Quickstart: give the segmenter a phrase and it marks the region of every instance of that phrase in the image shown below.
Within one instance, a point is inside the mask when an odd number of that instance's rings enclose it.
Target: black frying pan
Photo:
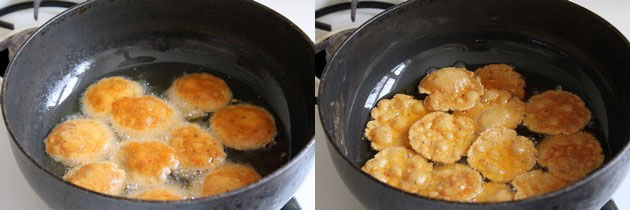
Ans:
[[[624,36],[602,18],[571,2],[559,0],[515,0],[509,1],[487,0],[418,0],[402,3],[368,21],[352,34],[336,52],[324,71],[320,86],[318,102],[323,127],[330,141],[331,156],[338,171],[347,186],[367,208],[376,209],[595,209],[601,207],[610,197],[627,173],[630,154],[630,85],[630,45]],[[369,142],[363,139],[363,130],[370,117],[369,111],[380,98],[389,98],[395,93],[417,94],[416,85],[428,70],[455,65],[471,69],[487,63],[513,63],[525,77],[531,92],[555,88],[559,84],[563,89],[575,92],[585,100],[599,124],[599,128],[591,128],[600,134],[606,157],[604,165],[588,177],[562,190],[524,200],[490,204],[456,203],[422,197],[397,190],[378,181],[359,169],[376,152],[370,149]]]
[[[44,25],[25,43],[11,63],[6,73],[1,96],[4,119],[11,137],[13,153],[23,174],[37,194],[53,209],[277,209],[288,201],[304,179],[313,162],[314,109],[313,90],[314,51],[312,43],[294,24],[268,8],[251,1],[192,0],[180,1],[92,0],[67,10]],[[209,72],[225,79],[237,99],[264,106],[274,114],[279,128],[279,135],[274,144],[256,152],[227,151],[233,161],[251,163],[264,177],[261,181],[238,190],[216,196],[192,200],[164,202],[134,200],[100,194],[79,188],[60,179],[63,172],[44,152],[43,140],[53,127],[62,121],[64,116],[78,111],[78,98],[88,85],[106,76],[121,75],[148,82],[156,93],[163,92],[178,75],[200,71]]]

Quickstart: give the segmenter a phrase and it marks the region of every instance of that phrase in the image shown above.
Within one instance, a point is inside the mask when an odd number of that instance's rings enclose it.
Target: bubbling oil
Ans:
[[[127,68],[104,75],[94,82],[106,77],[119,76],[138,82],[145,87],[145,95],[158,97],[169,103],[166,97],[166,90],[170,87],[174,80],[186,74],[206,72],[212,74],[224,80],[228,85],[234,96],[229,105],[245,103],[265,108],[276,120],[277,135],[272,142],[259,149],[247,151],[240,151],[224,147],[227,157],[226,162],[233,162],[252,166],[262,176],[268,175],[288,162],[291,153],[290,148],[290,141],[286,131],[286,127],[273,108],[256,88],[227,74],[202,66],[183,63],[151,63]],[[187,191],[190,198],[194,198],[195,185],[205,172],[201,171],[174,170],[167,177],[166,185],[179,186]],[[75,100],[64,107],[56,122],[60,123],[70,119],[85,118],[80,108],[80,100]],[[53,174],[61,178],[70,168],[55,161],[46,154],[43,163]],[[114,130],[118,142],[110,149],[106,159],[115,160],[115,154],[120,147],[120,143],[132,139],[129,135]],[[194,123],[205,129],[209,130],[209,120],[212,116],[212,112],[198,119],[187,120],[177,112],[182,123],[187,122]],[[127,196],[141,190],[136,184],[127,184],[122,196]],[[168,135],[160,135],[157,140],[168,142]],[[85,91],[86,87],[79,91]]]

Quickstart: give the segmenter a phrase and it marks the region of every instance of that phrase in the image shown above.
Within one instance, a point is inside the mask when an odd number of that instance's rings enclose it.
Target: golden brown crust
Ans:
[[[549,172],[557,177],[571,182],[579,180],[583,178],[602,165],[604,157],[600,143],[593,135],[583,132],[579,132],[571,135],[561,135],[549,137],[542,141],[538,146],[539,155],[538,156],[538,163],[542,166],[548,168]]]
[[[182,112],[187,119],[202,117],[206,112],[213,112],[227,105],[232,97],[231,91],[225,81],[218,77],[207,73],[195,73],[185,75],[175,80],[172,85],[167,91],[167,96]]]
[[[484,92],[484,87],[481,82],[481,80],[478,76],[464,68],[447,67],[428,74],[427,76],[422,79],[419,85],[419,92],[429,94],[424,101],[426,107],[431,110],[444,111],[452,110],[457,111],[466,110],[472,108]]]
[[[391,147],[383,150],[376,154],[374,158],[368,160],[362,168],[362,170],[380,181],[385,183],[393,187],[409,192],[416,193],[420,190],[428,186],[430,180],[432,168],[432,164],[422,157],[414,152],[403,147]]]
[[[185,124],[176,128],[171,134],[169,138],[169,144],[175,149],[177,157],[180,163],[180,169],[203,170],[211,169],[216,167],[223,163],[227,156],[223,148],[222,144],[211,135],[210,132],[194,124]]]
[[[137,192],[129,196],[130,197],[135,199],[146,200],[163,200],[161,201],[170,200],[181,200],[186,199],[187,196],[185,194],[181,189],[178,189],[172,186],[163,186],[161,187],[151,188]]]
[[[102,162],[94,162],[82,165],[74,168],[65,174],[63,178],[67,181],[83,188],[93,191],[111,195],[120,195],[124,189],[125,185],[126,174],[124,170],[118,168],[118,167],[115,163],[108,161],[104,161]]]
[[[110,77],[104,78],[89,86],[82,96],[81,101],[82,109],[85,114],[93,117],[100,118],[108,116],[112,109],[112,104],[117,100],[126,97],[138,97],[144,95],[144,87],[137,82],[118,76]]]
[[[136,139],[146,139],[161,135],[171,128],[180,121],[178,114],[168,103],[154,96],[142,96],[144,97],[124,98],[118,100],[113,103],[111,117],[112,124],[116,130]]]
[[[426,158],[435,161],[442,163],[453,163],[458,160],[464,155],[475,138],[475,128],[472,119],[467,117],[455,116],[441,112],[434,112],[426,115],[411,126],[409,133],[410,144],[414,150]]]
[[[272,115],[263,108],[251,105],[241,104],[226,107],[216,112],[210,120],[210,127],[213,134],[222,142],[224,146],[239,150],[251,150],[261,148],[273,140],[276,134],[276,128],[275,121]]]
[[[200,196],[211,196],[220,194],[225,192],[232,191],[244,187],[257,181],[261,179],[261,176],[251,167],[239,164],[227,164],[223,166],[216,169],[205,175],[201,184],[201,189]]]
[[[114,136],[111,130],[106,124],[98,120],[90,119],[75,119],[67,121],[56,126],[47,137],[44,141],[47,153],[55,160],[67,166],[74,166],[93,161],[104,160],[109,149],[114,143]]]
[[[459,116],[465,116],[474,120],[478,133],[482,132],[488,128],[499,127],[501,126],[514,129],[522,122],[525,112],[525,103],[518,98],[511,96],[510,93],[504,90],[487,89],[484,94],[473,108],[465,111],[458,111],[454,112],[454,115]]]
[[[486,177],[495,182],[507,182],[511,180],[515,177],[528,171],[534,167],[536,163],[536,150],[532,141],[522,136],[518,136],[514,130],[503,127],[492,128],[485,131],[477,138],[468,151],[468,164],[475,169],[481,172]]]
[[[116,156],[122,167],[127,171],[129,180],[130,182],[135,183],[141,186],[153,186],[161,184],[166,181],[166,177],[170,172],[178,167],[178,161],[175,154],[175,149],[160,141],[141,141],[129,140],[124,143]]]
[[[526,111],[524,123],[531,131],[553,135],[563,134],[566,135],[574,133],[582,129],[591,119],[591,112],[585,105],[581,98],[569,92],[560,90],[550,90],[531,97],[526,104]]]
[[[524,88],[526,84],[521,75],[517,72],[513,70],[513,67],[505,64],[490,64],[475,70],[475,74],[479,76],[484,87],[488,89],[494,89],[505,90],[509,92],[513,95],[523,100],[525,93]]]
[[[469,202],[481,192],[482,178],[478,172],[463,164],[451,164],[438,167],[435,167],[432,173],[431,182],[427,188],[420,190],[420,195],[451,201],[456,201]]]
[[[404,146],[402,147],[410,148],[408,134],[412,124],[428,113],[421,100],[415,100],[412,96],[401,94],[397,94],[391,99],[383,99],[379,101],[376,107],[371,110],[371,116],[373,120],[369,121],[365,129],[364,133],[366,137],[371,143],[372,148],[379,151],[390,147]]]
[[[558,190],[565,187],[569,185],[569,183],[550,174],[539,170],[535,170],[515,177],[511,183],[515,187],[517,191],[514,197],[515,200],[523,199],[539,195]]]
[[[509,186],[507,184],[490,182],[484,182],[482,185],[482,189],[480,193],[475,197],[473,201],[482,203],[491,202],[496,202],[509,201],[514,199],[514,195],[515,193],[511,191]]]

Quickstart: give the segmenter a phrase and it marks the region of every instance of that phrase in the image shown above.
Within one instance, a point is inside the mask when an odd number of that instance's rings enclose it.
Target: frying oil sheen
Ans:
[[[515,65],[507,63],[514,67],[515,71],[521,74],[526,82],[524,102],[532,96],[548,90],[561,89],[583,96],[579,91],[572,89],[568,89],[559,82],[536,72],[524,70]],[[600,142],[606,162],[610,157],[610,149],[603,131],[596,115],[592,108],[588,106],[588,102],[582,98],[587,103],[587,107],[593,113],[591,121],[583,128],[584,131],[593,134]],[[418,90],[419,81],[427,75],[423,75],[407,85],[400,87],[396,87],[396,91],[389,92],[379,99],[379,100],[392,98],[395,94],[404,94],[413,96],[414,98],[424,100],[427,94],[420,94]],[[536,145],[548,136],[531,131],[521,123],[516,129],[517,134],[525,137],[529,139]],[[362,148],[366,148],[370,152],[362,153],[360,159],[366,161],[372,158],[378,152],[371,149],[370,145],[370,141],[364,138]],[[479,68],[492,63],[471,64],[459,61],[449,66],[464,68],[474,71]],[[467,164],[467,159],[464,155],[457,163]],[[428,69],[427,74],[441,68],[443,67],[432,67]],[[537,163],[532,170],[538,169],[547,170]],[[436,166],[441,166],[443,164],[429,160]],[[508,183],[513,192],[515,189]],[[490,181],[486,177],[482,177],[486,181]],[[405,65],[409,65],[409,60]],[[370,115],[367,120],[371,120]],[[396,70],[395,68],[392,72]]]
[[[212,74],[224,80],[232,91],[233,97],[229,105],[245,103],[263,107],[273,115],[276,121],[277,135],[273,141],[262,148],[250,151],[239,151],[224,147],[227,155],[227,162],[232,162],[250,165],[256,169],[263,176],[269,174],[288,162],[291,153],[289,140],[284,123],[280,119],[275,111],[255,88],[226,74],[201,66],[183,63],[153,63],[144,65],[126,68],[103,76],[91,83],[96,83],[100,79],[113,76],[122,76],[140,83],[145,87],[146,95],[152,95],[166,100],[165,92],[176,79],[185,74],[204,72]],[[203,172],[195,172],[174,170],[168,177],[167,183],[179,185],[191,190],[195,180],[201,176]],[[58,117],[57,124],[72,119],[84,117],[80,108],[80,100],[77,99],[64,107],[63,114]],[[44,156],[44,165],[58,177],[62,177],[70,168],[56,162],[47,155]],[[188,121],[199,125],[203,128],[209,130],[209,118],[213,115],[211,113],[206,116]],[[132,193],[137,190],[137,186],[128,183],[124,194]],[[129,137],[117,134],[118,143],[129,139]],[[113,160],[118,144],[107,158]],[[168,141],[168,136],[163,136],[160,140]],[[76,90],[83,92],[86,88]]]

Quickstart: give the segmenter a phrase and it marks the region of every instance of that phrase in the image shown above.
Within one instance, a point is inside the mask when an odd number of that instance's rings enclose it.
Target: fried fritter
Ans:
[[[533,142],[525,137],[517,135],[516,131],[502,126],[497,128],[491,128],[481,133],[472,145],[468,151],[468,164],[473,168],[479,171],[486,177],[495,182],[507,182],[511,180],[515,177],[528,171],[534,167],[536,163],[536,150]]]
[[[121,194],[125,187],[126,172],[118,167],[115,163],[108,161],[104,161],[102,162],[96,162],[88,163],[72,169],[64,175],[63,179],[69,182],[92,191],[98,192],[111,195],[117,195]]]
[[[517,191],[514,197],[515,200],[523,199],[539,195],[558,190],[565,187],[569,185],[569,183],[550,174],[541,170],[534,170],[523,174],[522,174],[514,178],[514,180],[510,183],[515,187]]]
[[[513,67],[505,64],[491,64],[475,70],[475,74],[479,76],[484,87],[488,89],[494,89],[505,90],[509,92],[513,95],[523,100],[525,93],[524,88],[526,84],[521,75],[513,70]]]
[[[489,128],[497,127],[501,126],[514,129],[521,123],[524,117],[525,110],[525,106],[523,101],[516,97],[511,96],[510,93],[504,90],[487,89],[484,94],[473,108],[465,111],[458,111],[454,112],[454,115],[459,116],[465,116],[474,120],[477,131],[479,133]]]
[[[167,175],[171,173],[171,171],[177,168],[179,163],[176,158],[175,151],[172,147],[160,141],[140,141],[131,140],[124,142],[121,148],[118,152],[116,156],[121,165],[128,172],[128,178],[131,183],[135,183],[141,186],[153,186],[162,184],[166,181]]]
[[[583,132],[579,132],[571,135],[562,135],[552,136],[545,139],[538,145],[538,163],[542,166],[548,168],[549,172],[557,177],[571,182],[579,180],[583,178],[602,165],[604,157],[600,143],[593,135]]]
[[[550,90],[531,97],[525,107],[526,112],[525,116],[524,123],[531,131],[553,135],[563,134],[566,135],[574,133],[582,129],[591,119],[591,112],[585,105],[581,98],[569,92],[560,90]]]
[[[117,100],[126,97],[138,97],[143,95],[145,91],[143,86],[137,82],[118,76],[110,77],[104,78],[89,86],[81,98],[81,108],[85,114],[97,118],[103,118],[109,115],[112,109],[112,104]]]
[[[198,126],[198,125],[187,123],[176,128],[170,135],[169,140],[169,144],[175,149],[180,169],[201,170],[211,169],[223,163],[227,156],[223,148],[222,144],[211,135],[210,132]]]
[[[135,139],[150,139],[162,135],[170,129],[176,124],[180,122],[179,115],[173,107],[164,101],[154,96],[142,96],[144,97],[124,98],[118,100],[113,103],[111,117],[112,124],[115,130],[128,136]]]
[[[168,98],[175,106],[179,108],[184,116],[189,119],[199,118],[208,112],[213,112],[227,105],[232,97],[232,92],[224,80],[208,73],[195,73],[185,75],[175,80],[171,86],[166,92]]]
[[[105,159],[109,150],[115,141],[113,133],[105,123],[98,120],[90,119],[75,119],[61,123],[55,127],[44,141],[47,152],[51,158],[67,166],[74,166],[93,161],[101,160]]]
[[[481,80],[478,76],[464,68],[446,67],[430,73],[422,79],[419,85],[419,92],[422,93],[429,94],[424,101],[425,106],[430,110],[445,111],[453,110],[456,111],[462,111],[472,108],[484,92],[484,87],[481,82]]]
[[[472,119],[466,117],[453,115],[441,112],[434,112],[426,115],[411,126],[409,133],[410,144],[413,149],[426,158],[435,161],[442,163],[453,163],[458,160],[464,155],[475,138],[475,127]]]
[[[482,191],[475,197],[473,201],[482,203],[489,202],[496,202],[509,201],[514,199],[514,195],[515,193],[511,191],[509,186],[507,184],[490,182],[484,182],[482,185]]]
[[[383,99],[379,101],[376,107],[371,110],[371,116],[373,120],[369,121],[365,129],[365,137],[371,141],[372,148],[379,151],[390,147],[402,146],[407,148],[411,148],[409,144],[409,129],[413,123],[428,113],[421,100],[415,100],[412,96],[401,94],[397,94],[391,99]]]
[[[375,157],[366,162],[362,169],[365,172],[382,182],[386,183],[391,186],[408,192],[416,193],[427,186],[430,180],[432,168],[432,164],[422,157],[414,152],[403,147],[389,147],[376,154]]]
[[[145,200],[182,200],[187,198],[186,193],[182,190],[177,188],[173,186],[162,186],[158,187],[142,190],[132,194],[129,197],[136,199]]]
[[[216,169],[205,175],[202,181],[201,185],[200,196],[211,196],[220,194],[225,192],[232,191],[244,187],[257,181],[261,179],[261,176],[251,167],[239,164],[227,164],[223,166]]]
[[[467,166],[462,164],[450,164],[434,168],[429,186],[421,190],[419,194],[421,195],[445,200],[454,201],[469,202],[482,191],[482,177],[478,172]]]
[[[225,107],[216,112],[210,119],[210,127],[213,134],[226,146],[238,150],[251,150],[261,148],[273,140],[276,135],[276,124],[273,116],[263,108],[251,105],[242,104]]]

